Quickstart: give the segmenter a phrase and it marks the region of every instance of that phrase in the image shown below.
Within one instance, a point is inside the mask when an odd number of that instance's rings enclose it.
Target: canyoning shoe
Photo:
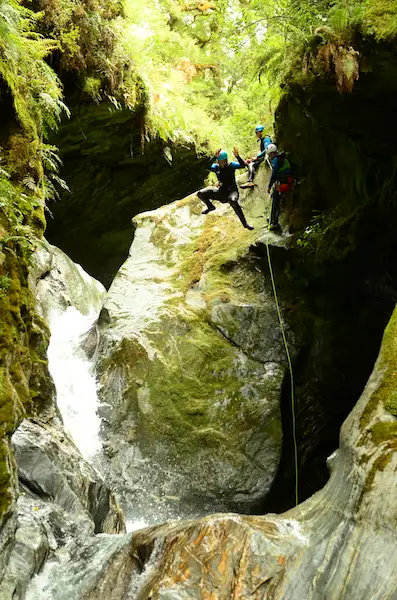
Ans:
[[[245,228],[249,230],[254,230],[254,227],[248,224],[247,224],[243,226],[245,227]]]
[[[216,207],[214,206],[210,207],[208,207],[208,208],[202,211],[203,216],[204,215],[208,214],[208,213],[213,211],[216,210]]]
[[[248,182],[241,184],[240,183],[240,188],[243,189],[248,188],[252,188],[256,186],[257,184],[254,183],[249,181],[250,182]]]

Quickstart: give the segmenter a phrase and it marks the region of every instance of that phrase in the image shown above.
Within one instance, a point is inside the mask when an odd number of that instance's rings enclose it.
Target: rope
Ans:
[[[294,384],[292,363],[281,314],[275,282],[271,260],[268,241],[266,241],[266,245],[268,262],[272,285],[273,292],[283,340],[285,348],[288,364],[290,374],[291,390],[291,403],[292,423],[293,435],[294,457],[295,483],[295,505],[298,505],[299,501],[298,492],[299,484],[298,461],[298,452],[296,434],[296,418],[295,403]]]

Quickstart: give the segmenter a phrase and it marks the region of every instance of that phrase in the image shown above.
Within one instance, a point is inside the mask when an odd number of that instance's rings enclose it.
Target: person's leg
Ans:
[[[235,213],[244,227],[250,230],[254,229],[252,226],[247,223],[245,216],[241,207],[238,202],[238,198],[239,196],[238,191],[231,191],[233,192],[229,192],[228,199],[229,203],[233,209]]]
[[[217,196],[219,196],[219,189],[214,186],[209,186],[202,189],[197,192],[197,195],[202,202],[204,202],[207,207],[201,214],[207,214],[210,212],[215,210],[216,208],[211,201],[217,199]]]
[[[274,188],[272,195],[271,217],[270,218],[270,226],[275,228],[279,226],[279,225],[278,221],[280,212],[281,194],[275,189]]]
[[[253,182],[254,179],[256,174],[258,164],[257,161],[253,161],[248,164],[249,177],[248,180],[249,182]]]
[[[254,160],[247,165],[248,167],[248,172],[249,174],[247,182],[240,185],[241,188],[252,187],[256,184],[254,184],[254,179],[256,175],[258,169],[262,161],[256,160]]]

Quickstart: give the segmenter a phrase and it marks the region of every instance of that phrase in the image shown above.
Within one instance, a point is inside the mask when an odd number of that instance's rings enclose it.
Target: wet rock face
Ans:
[[[1,254],[0,276],[2,281],[0,293],[0,520],[14,503],[16,498],[17,483],[16,470],[10,442],[10,437],[20,423],[27,415],[31,415],[43,405],[52,392],[52,384],[47,367],[46,352],[48,344],[49,332],[46,325],[37,313],[35,306],[35,289],[29,283],[28,277],[30,256],[28,252],[23,253],[18,245],[10,244]],[[5,212],[0,213],[0,238],[12,240],[15,234]],[[36,218],[44,220],[42,211],[37,209]],[[37,234],[38,243],[41,232],[32,228],[31,235]],[[16,200],[11,203],[15,210],[21,214]],[[30,217],[26,215],[26,223],[30,222]]]
[[[135,218],[137,228],[129,257],[114,280],[99,321],[100,335],[99,358],[97,368],[101,399],[103,403],[105,446],[114,474],[111,486],[125,496],[126,504],[139,496],[139,487],[151,488],[155,495],[173,497],[175,502],[205,504],[211,507],[239,506],[245,511],[268,492],[277,469],[282,441],[280,417],[280,390],[285,371],[285,355],[271,289],[264,282],[248,250],[258,235],[243,229],[229,207],[218,208],[221,215],[202,217],[202,204],[194,196]]]
[[[63,312],[71,305],[83,314],[87,314],[91,308],[95,308],[99,311],[105,292],[103,286],[84,271],[81,266],[75,263],[63,252],[58,248],[43,241],[41,248],[34,253],[34,264],[29,275],[36,290],[36,305],[44,319],[48,322],[50,318],[52,311]]]
[[[43,424],[24,421],[14,435],[12,440],[20,482],[35,495],[55,503],[77,518],[84,517],[95,524],[95,532],[105,532],[114,533],[123,530],[123,521],[120,512],[110,491],[96,472],[82,457],[69,436],[65,433],[61,422],[53,420],[51,424]]]
[[[54,219],[49,219],[46,235],[50,242],[61,248],[75,261],[83,265],[86,271],[108,286],[119,268],[127,256],[133,232],[130,219],[138,213],[155,208],[185,196],[189,190],[199,189],[206,172],[199,168],[200,162],[194,150],[186,146],[170,147],[172,161],[170,165],[168,151],[160,140],[146,141],[142,152],[142,116],[127,110],[118,110],[110,103],[102,102],[96,105],[84,104],[71,106],[72,118],[63,123],[54,141],[60,149],[63,162],[62,176],[68,183],[71,193],[63,192],[61,201],[50,206]]]
[[[342,427],[339,451],[333,459],[331,477],[325,488],[300,505],[281,516],[271,515],[260,517],[227,514],[210,516],[200,520],[160,526],[122,537],[111,546],[104,540],[90,550],[91,578],[86,577],[73,597],[77,599],[105,600],[110,581],[122,572],[123,576],[112,589],[112,600],[131,598],[135,600],[229,599],[234,598],[264,600],[316,600],[323,597],[332,600],[372,600],[376,598],[394,598],[396,586],[395,562],[397,558],[397,484],[395,476],[397,465],[396,441],[397,429],[396,377],[395,368],[397,357],[397,308],[385,332],[380,353],[373,372],[361,397]],[[77,589],[65,566],[60,566],[49,586],[54,598],[60,590]],[[88,567],[80,560],[73,570]],[[100,570],[97,561],[102,555],[106,557]],[[125,575],[126,569],[130,576],[129,582]]]

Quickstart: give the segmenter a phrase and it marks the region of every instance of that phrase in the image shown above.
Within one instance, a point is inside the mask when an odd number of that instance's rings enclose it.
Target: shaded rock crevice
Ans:
[[[270,251],[284,320],[296,338],[298,350],[293,357],[293,368],[295,392],[296,425],[299,459],[299,497],[302,502],[325,484],[329,476],[325,460],[337,447],[340,426],[353,407],[371,372],[376,359],[376,355],[391,308],[392,296],[383,297],[381,290],[376,285],[379,274],[368,270],[363,281],[363,268],[356,268],[360,258],[356,254],[336,264],[328,264],[320,271],[315,259],[306,256],[291,243],[288,250],[271,246]],[[291,405],[291,387],[288,373],[283,384],[281,402],[284,439],[283,453],[275,483],[261,511],[280,512],[294,506],[294,458]],[[264,277],[268,277],[268,266],[265,248],[258,243],[256,251]]]
[[[193,147],[188,144],[167,144],[159,139],[147,141],[142,152],[141,139],[141,115],[126,109],[117,109],[109,102],[103,101],[98,104],[83,103],[71,106],[72,118],[63,122],[54,140],[60,151],[63,162],[62,174],[71,192],[61,191],[61,200],[51,206],[52,218],[48,219],[46,235],[50,242],[59,247],[73,260],[83,266],[86,271],[108,287],[120,266],[127,257],[133,233],[132,217],[146,210],[153,209],[185,196],[187,190],[200,188],[206,171],[200,168],[207,159],[198,158]],[[173,156],[171,165],[165,153]]]

